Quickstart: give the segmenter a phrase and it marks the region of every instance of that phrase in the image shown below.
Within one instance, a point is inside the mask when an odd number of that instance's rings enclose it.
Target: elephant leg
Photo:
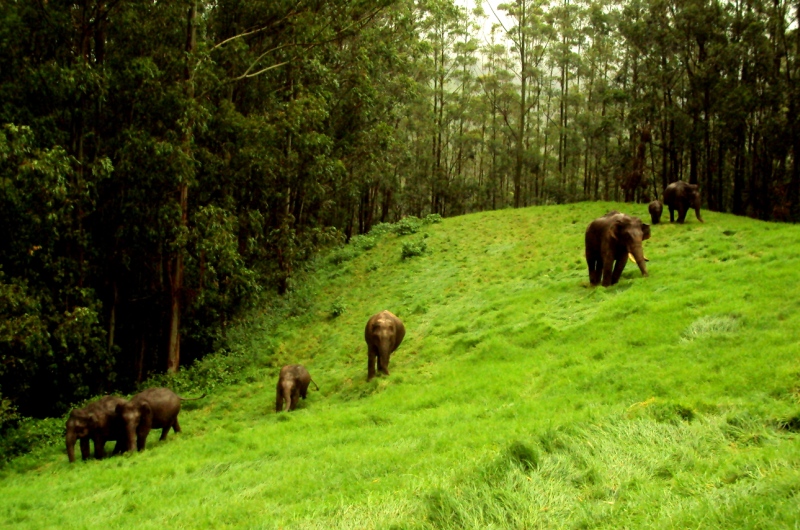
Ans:
[[[612,285],[612,273],[613,259],[603,259],[602,281],[602,285],[605,287]]]
[[[375,377],[376,373],[376,367],[377,353],[371,345],[368,350],[368,381]]]
[[[670,220],[671,224],[672,223],[675,221],[674,216],[674,208],[671,206],[669,206]]]
[[[83,460],[88,460],[91,454],[90,445],[90,441],[88,437],[80,438],[80,445],[81,455]]]
[[[120,440],[116,440],[114,448],[111,455],[115,455],[123,453],[126,449],[125,442]]]
[[[627,252],[625,255],[617,258],[614,267],[611,280],[611,285],[617,284],[625,267],[628,260]]]
[[[163,441],[167,439],[167,436],[169,431],[171,427],[171,424],[169,424],[162,428],[161,436],[160,437],[160,441]]]
[[[591,285],[597,285],[600,283],[602,274],[602,263],[600,260],[592,259],[587,259],[589,271],[589,277]]]
[[[172,425],[172,427],[175,433],[179,433],[181,432],[181,428],[178,421],[178,418],[176,417]]]
[[[276,408],[275,406],[276,413],[282,411],[283,407],[283,399],[281,389],[277,389],[279,390],[276,390]]]
[[[98,436],[94,438],[95,459],[102,460],[105,456],[104,446],[105,444],[105,440],[102,436]]]
[[[687,210],[684,206],[679,206],[678,217],[678,223],[682,224],[684,223]]]

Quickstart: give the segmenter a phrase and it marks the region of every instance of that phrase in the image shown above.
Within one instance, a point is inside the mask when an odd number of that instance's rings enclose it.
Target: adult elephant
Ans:
[[[177,418],[183,401],[195,400],[204,398],[205,394],[197,398],[182,398],[167,388],[150,388],[135,395],[129,402],[116,406],[116,411],[124,423],[128,449],[132,450],[135,445],[138,451],[144,450],[147,438],[151,429],[162,429],[160,440],[165,440],[171,427],[177,433],[182,432]]]
[[[117,407],[126,404],[127,400],[114,396],[106,396],[80,409],[73,409],[67,419],[65,440],[68,458],[71,463],[75,461],[74,447],[77,440],[80,440],[81,455],[83,460],[87,460],[90,456],[90,439],[94,444],[95,458],[102,459],[105,455],[104,448],[106,441],[116,441],[114,454],[124,451],[126,440],[125,430],[121,419],[117,414]]]
[[[385,310],[370,317],[365,328],[365,338],[368,348],[368,382],[376,375],[376,360],[378,370],[386,375],[389,375],[389,364],[390,356],[401,344],[405,334],[405,328],[401,320],[389,311]]]
[[[287,365],[282,368],[279,375],[279,379],[276,388],[276,412],[295,410],[300,398],[306,399],[308,386],[313,381],[307,369],[302,365]],[[318,385],[314,382],[316,388],[319,390]]]
[[[678,223],[683,223],[685,219],[687,212],[690,208],[694,208],[698,221],[704,222],[700,213],[701,199],[698,185],[694,184],[690,184],[679,180],[668,185],[665,189],[663,195],[664,204],[669,208],[670,216],[670,222],[674,222],[674,211],[678,210]]]
[[[602,217],[596,219],[590,223],[586,230],[585,237],[585,250],[589,271],[590,284],[594,285],[601,284],[606,287],[617,283],[627,263],[629,254],[633,256],[643,276],[648,276],[642,245],[643,241],[650,238],[650,227],[642,222],[638,217],[632,217],[616,211],[612,211]]]

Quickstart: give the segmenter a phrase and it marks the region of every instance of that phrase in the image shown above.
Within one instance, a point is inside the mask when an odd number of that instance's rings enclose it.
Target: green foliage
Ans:
[[[434,213],[433,214],[429,214],[424,218],[422,219],[422,223],[425,224],[434,224],[441,223],[443,219],[441,215]]]
[[[414,216],[408,216],[395,223],[392,227],[392,232],[400,236],[413,234],[418,232],[423,227],[423,222],[418,218]]]
[[[347,307],[342,297],[340,297],[335,299],[331,305],[330,310],[330,314],[335,318],[340,316],[346,312]]]
[[[427,250],[427,244],[425,239],[420,239],[416,241],[407,241],[403,242],[401,250],[401,256],[403,260],[416,256],[421,256],[425,254]]]

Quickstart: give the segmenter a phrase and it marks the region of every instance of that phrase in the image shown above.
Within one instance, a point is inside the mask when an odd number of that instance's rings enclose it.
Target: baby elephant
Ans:
[[[281,369],[276,389],[276,412],[295,410],[300,398],[306,399],[309,383],[313,381],[309,373],[303,365],[286,365]],[[314,382],[316,389],[320,390],[316,383]]]
[[[390,356],[401,344],[405,334],[405,329],[401,320],[389,311],[385,310],[374,315],[368,320],[365,330],[365,340],[368,346],[368,382],[376,375],[376,360],[378,370],[389,376],[389,364]]]
[[[74,448],[76,440],[80,440],[81,455],[83,460],[87,460],[90,456],[89,440],[93,440],[95,452],[95,458],[100,459],[104,458],[104,446],[107,441],[116,440],[114,454],[124,451],[126,440],[125,430],[121,420],[116,411],[117,407],[126,403],[125,399],[113,396],[106,396],[80,409],[72,410],[66,424],[66,433],[65,437],[67,453],[69,462],[75,462]]]
[[[167,388],[150,388],[136,395],[129,401],[116,407],[117,414],[121,417],[124,424],[127,438],[128,449],[133,451],[134,443],[139,452],[145,449],[146,441],[151,429],[162,429],[160,440],[165,440],[171,427],[177,433],[181,431],[178,419],[182,401],[196,400],[204,398],[205,394],[197,398],[182,398]]]
[[[650,202],[648,208],[651,218],[652,224],[659,224],[660,220],[663,210],[663,206],[660,201],[656,200]]]

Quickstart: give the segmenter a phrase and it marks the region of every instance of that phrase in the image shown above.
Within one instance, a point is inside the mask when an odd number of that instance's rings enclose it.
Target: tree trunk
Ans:
[[[176,255],[170,271],[170,296],[171,294],[169,341],[167,357],[167,373],[174,373],[178,371],[180,360],[180,333],[181,299],[183,287],[184,271],[184,254],[185,250],[182,243],[176,250]],[[187,19],[187,39],[186,43],[187,61],[185,73],[185,86],[187,101],[192,102],[194,98],[194,87],[191,62],[196,46],[196,27],[197,5],[196,0],[188,10]],[[179,232],[183,232],[187,226],[188,218],[188,194],[189,176],[183,174],[179,188],[180,211]],[[194,121],[192,116],[194,109],[188,108],[190,115],[185,128],[183,142],[183,148],[187,161],[192,159],[192,132]],[[191,163],[187,162],[187,170],[191,167]]]

